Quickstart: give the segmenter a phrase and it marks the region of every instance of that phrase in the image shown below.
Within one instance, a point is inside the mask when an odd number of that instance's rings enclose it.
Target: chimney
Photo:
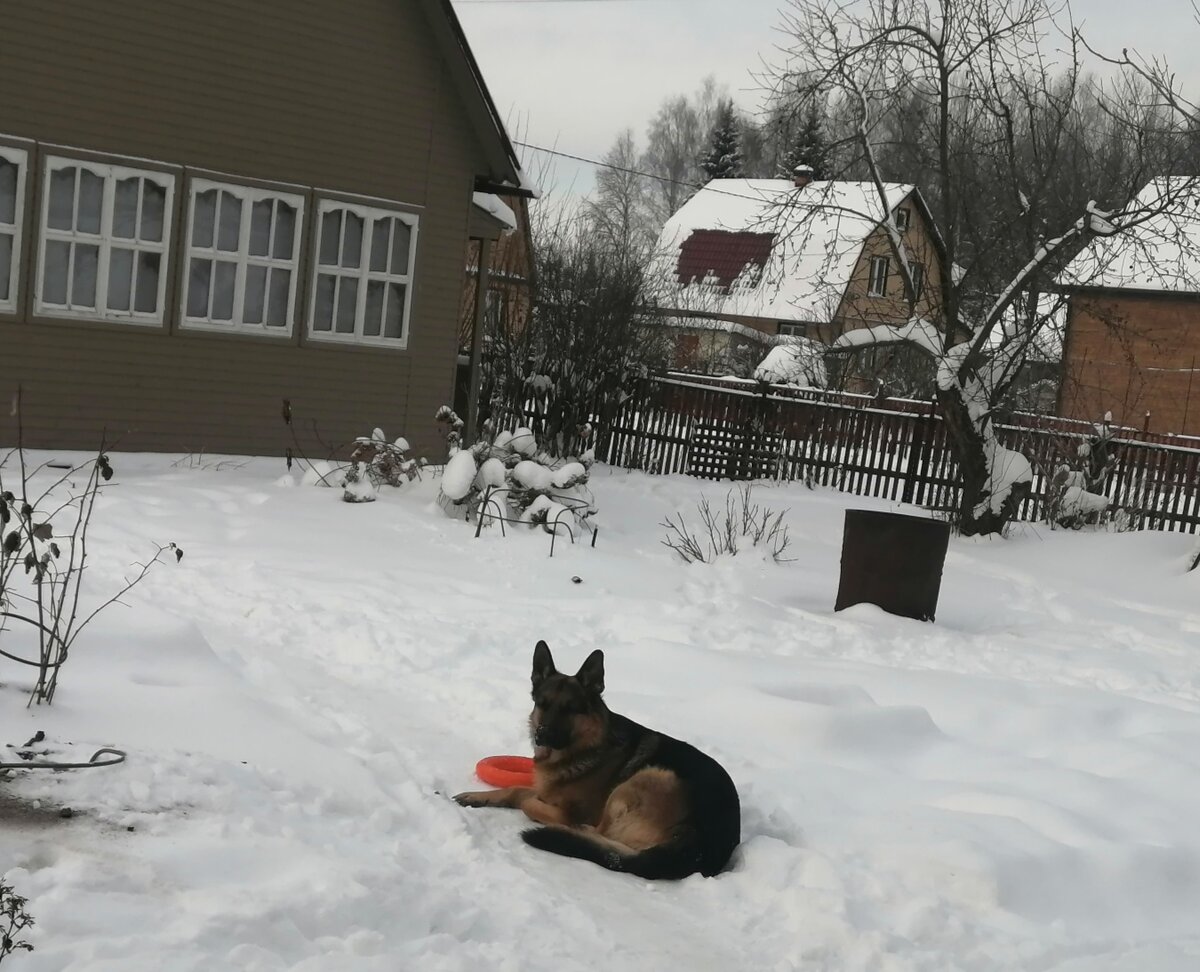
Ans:
[[[793,184],[798,190],[803,188],[813,181],[813,170],[811,166],[802,163],[796,166],[793,170]]]

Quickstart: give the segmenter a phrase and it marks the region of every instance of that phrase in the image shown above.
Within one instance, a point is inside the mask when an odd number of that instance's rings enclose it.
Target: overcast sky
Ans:
[[[622,127],[632,127],[641,147],[647,123],[665,97],[695,90],[704,76],[714,74],[744,110],[756,110],[762,97],[753,73],[777,55],[778,45],[787,40],[779,32],[781,0],[453,0],[494,99],[516,139],[593,159],[601,157]],[[1075,0],[1072,6],[1094,47],[1115,52],[1125,47],[1166,58],[1192,92],[1200,88],[1200,61],[1194,54],[1200,42],[1200,27],[1192,17],[1189,0]],[[553,175],[559,185],[581,192],[591,189],[590,167],[558,160]],[[524,158],[526,168],[537,172],[542,159],[531,153]]]

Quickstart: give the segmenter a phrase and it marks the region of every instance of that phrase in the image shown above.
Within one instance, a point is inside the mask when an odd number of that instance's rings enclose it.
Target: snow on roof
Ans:
[[[663,227],[650,277],[662,287],[662,306],[728,315],[803,321],[829,321],[837,310],[864,243],[886,216],[873,182],[817,181],[797,189],[790,180],[715,179],[694,195]],[[747,234],[774,236],[774,242],[763,266],[753,259],[744,263],[745,271],[728,285],[723,285],[729,269],[723,264],[711,278],[695,280],[695,267],[689,265],[680,277],[680,254],[695,233],[703,234],[706,250],[725,233],[732,242],[743,245]],[[885,184],[888,206],[892,210],[914,192],[912,184]],[[698,247],[688,246],[689,261]]]
[[[497,196],[493,194],[478,192],[474,192],[472,198],[473,204],[484,211],[503,224],[510,230],[515,230],[517,226],[517,221],[514,211]]]
[[[1070,262],[1057,279],[1062,286],[1183,293],[1200,293],[1200,185],[1195,177],[1159,177],[1147,184],[1123,212],[1111,218],[1116,227],[1128,226],[1116,235],[1096,239]]]

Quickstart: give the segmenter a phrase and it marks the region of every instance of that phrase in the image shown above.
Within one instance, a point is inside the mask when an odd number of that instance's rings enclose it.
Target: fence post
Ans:
[[[932,437],[936,404],[931,401],[927,412],[919,415],[914,428],[913,441],[910,447],[908,463],[906,468],[904,488],[901,499],[902,503],[922,503],[924,499],[925,483],[919,479],[925,469],[928,447]]]

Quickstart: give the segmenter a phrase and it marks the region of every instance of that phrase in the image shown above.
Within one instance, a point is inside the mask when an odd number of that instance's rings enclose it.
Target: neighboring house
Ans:
[[[1200,193],[1189,191],[1187,180],[1153,181],[1138,196],[1131,208],[1154,208],[1165,186],[1170,194],[1163,211],[1118,236],[1096,240],[1069,265],[1058,281],[1069,292],[1063,372],[1058,404],[1059,415],[1099,422],[1110,411],[1115,423],[1165,433],[1200,435],[1200,209]]]
[[[15,438],[7,402],[21,385],[25,443],[36,447],[91,448],[105,431],[111,448],[279,454],[290,444],[280,402],[288,398],[305,435],[340,444],[377,426],[431,453],[440,445],[433,414],[453,393],[467,239],[498,238],[505,227],[488,195],[500,191],[522,194],[519,164],[448,0],[313,0],[226,5],[187,0],[91,5],[44,0],[5,10],[0,75],[10,81],[0,102],[0,394],[5,402],[1,441]]]
[[[800,173],[795,180],[715,179],[699,191],[668,221],[661,234],[651,273],[662,320],[676,332],[676,368],[702,367],[710,359],[749,353],[757,363],[772,345],[796,335],[828,345],[846,330],[877,324],[906,322],[910,311],[903,280],[882,224],[886,214],[874,184],[842,181],[812,182]],[[936,321],[939,316],[940,245],[928,209],[912,185],[886,185],[887,211],[893,212],[917,271],[919,297],[915,312]]]

